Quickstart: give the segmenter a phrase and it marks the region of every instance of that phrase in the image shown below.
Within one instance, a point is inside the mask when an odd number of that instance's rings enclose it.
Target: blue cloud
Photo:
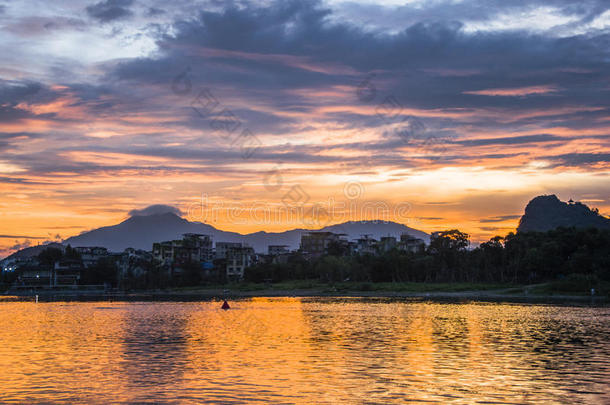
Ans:
[[[133,4],[133,0],[105,0],[86,7],[86,11],[89,16],[103,23],[126,18],[131,17],[134,13],[128,8]]]

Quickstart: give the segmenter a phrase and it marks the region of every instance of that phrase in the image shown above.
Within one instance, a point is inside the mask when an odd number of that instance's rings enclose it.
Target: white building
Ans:
[[[398,249],[408,252],[415,253],[425,250],[425,244],[424,240],[415,237],[407,233],[403,233],[398,244]]]
[[[74,250],[80,254],[83,265],[86,269],[94,265],[103,258],[108,257],[109,254],[107,249],[103,247],[75,247]]]
[[[170,263],[201,262],[211,261],[213,259],[212,238],[210,235],[188,233],[183,235],[183,239],[163,242],[153,244],[153,257],[158,261],[164,263]]]
[[[239,247],[234,247],[227,250],[226,257],[226,271],[227,279],[232,281],[240,280],[244,278],[245,269],[253,264],[255,254],[253,247],[241,246]]]
[[[214,258],[215,256],[215,259],[225,259],[227,258],[227,254],[230,249],[239,248],[243,247],[241,242],[216,242],[215,246],[216,246]]]

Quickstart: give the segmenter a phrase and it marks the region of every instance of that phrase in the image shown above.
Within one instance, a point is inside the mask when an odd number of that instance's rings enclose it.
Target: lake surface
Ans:
[[[232,302],[232,310],[222,311],[218,302],[162,303],[38,303],[0,302],[0,403],[287,403],[510,403],[610,403],[610,308],[481,304],[453,304],[359,299],[257,298]]]

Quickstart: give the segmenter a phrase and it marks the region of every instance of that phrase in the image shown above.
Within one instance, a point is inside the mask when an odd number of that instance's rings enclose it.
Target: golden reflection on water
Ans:
[[[233,302],[231,311],[220,310],[220,302],[170,303],[33,303],[3,302],[0,306],[0,403],[123,403],[144,402],[169,403],[235,402],[286,403],[369,403],[439,402],[470,403],[610,403],[610,308],[600,308],[483,304],[452,304],[345,299],[256,298]]]

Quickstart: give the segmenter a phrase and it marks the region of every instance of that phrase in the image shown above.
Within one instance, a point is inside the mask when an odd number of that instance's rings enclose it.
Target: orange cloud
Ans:
[[[516,88],[502,88],[488,89],[473,91],[464,91],[463,94],[468,94],[490,96],[523,96],[539,94],[544,94],[553,93],[559,91],[559,87],[552,85],[541,85],[539,86],[532,86]]]

